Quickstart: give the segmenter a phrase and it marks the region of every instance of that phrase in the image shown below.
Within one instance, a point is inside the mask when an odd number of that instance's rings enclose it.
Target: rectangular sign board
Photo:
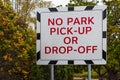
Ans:
[[[107,28],[106,21],[106,8],[108,8],[104,5],[105,6],[88,6],[74,7],[54,8],[38,8],[37,11],[37,39],[36,44],[37,60],[37,64],[40,65],[46,65],[50,64],[61,65],[74,64],[78,65],[91,64],[106,64],[106,32]]]

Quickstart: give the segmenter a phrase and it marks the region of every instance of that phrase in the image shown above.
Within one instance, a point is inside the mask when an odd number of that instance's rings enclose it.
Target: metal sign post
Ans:
[[[54,65],[50,65],[51,67],[51,80],[54,80]]]
[[[91,80],[91,64],[88,64],[88,80]]]

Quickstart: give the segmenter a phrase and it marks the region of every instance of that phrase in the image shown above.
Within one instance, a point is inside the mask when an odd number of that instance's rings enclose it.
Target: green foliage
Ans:
[[[35,64],[37,63],[33,64],[32,68],[31,66],[31,72],[30,70],[28,80],[49,80],[50,78],[50,66],[39,66]]]
[[[116,80],[120,78],[118,77],[120,77],[118,73],[120,72],[120,55],[119,57],[120,51],[120,5],[119,7],[120,1],[107,1],[109,2],[105,2],[108,7],[108,22],[107,20],[108,24],[107,39],[107,47],[108,45],[107,50],[107,55],[108,53],[107,58],[107,65],[104,66],[107,72],[107,77],[108,75],[109,79],[113,79]]]
[[[92,2],[94,1],[89,2],[80,0],[70,0],[70,4],[69,2],[67,6],[86,6],[90,5],[88,6],[92,5],[92,6],[96,4]]]
[[[55,66],[55,80],[73,80],[73,75],[74,71],[73,70],[73,66],[69,66],[71,65],[67,66]]]
[[[107,36],[108,40],[107,42],[108,42],[107,46],[108,44],[108,65],[109,67],[113,67],[120,68],[120,56],[118,56],[120,53],[120,48],[119,50],[120,46],[120,28],[116,26],[108,26],[108,38]]]
[[[91,77],[93,78],[97,78],[98,76],[98,75],[95,71],[91,71]],[[88,77],[88,72],[85,71],[81,74],[79,75],[83,77]]]
[[[6,3],[5,7],[4,5],[0,5],[0,76],[1,74],[0,79],[3,80],[26,80],[28,76],[31,64],[35,58],[33,53],[35,53],[35,31],[34,31],[26,26],[28,26],[24,21],[23,25],[22,23],[17,23],[18,21],[18,17],[14,11],[12,9],[10,5]],[[2,4],[1,1],[0,2]]]
[[[105,1],[106,5],[108,5],[108,24],[111,25],[117,25],[118,26],[119,25],[120,27],[120,7],[119,3],[120,5],[120,1],[116,1],[112,0],[113,1]]]

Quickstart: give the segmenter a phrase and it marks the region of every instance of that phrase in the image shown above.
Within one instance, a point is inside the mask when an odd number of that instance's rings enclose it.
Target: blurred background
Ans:
[[[36,8],[39,7],[43,8],[44,7],[55,7],[76,6],[94,6],[96,5],[98,1],[96,0],[0,0],[0,80],[50,80],[50,65],[44,66],[36,65]],[[103,0],[103,3],[108,6],[107,7],[107,58],[107,64],[105,65],[92,65],[92,79],[99,80],[120,80],[120,0]],[[56,64],[55,69],[55,80],[87,80],[87,65],[77,65],[57,66]]]

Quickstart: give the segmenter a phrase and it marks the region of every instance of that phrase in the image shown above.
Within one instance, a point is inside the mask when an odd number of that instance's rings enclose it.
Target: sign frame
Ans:
[[[59,65],[83,65],[90,64],[101,65],[106,64],[107,47],[107,40],[106,38],[107,34],[106,36],[107,30],[107,19],[106,15],[107,7],[106,5],[101,5],[103,6],[88,6],[72,7],[62,7],[58,8],[60,7],[56,8],[38,8],[37,11],[37,27],[36,36],[37,34],[36,46],[37,60],[36,64],[37,62],[37,65],[50,65],[48,64],[52,65],[50,64]],[[102,11],[101,16],[102,14],[101,18],[102,16],[102,23],[101,21],[102,25],[101,23],[102,27],[102,35],[101,33],[102,37],[102,43],[101,41],[102,45],[102,53],[101,55],[102,59],[97,59],[97,60],[95,59],[91,60],[93,59],[88,60],[90,59],[86,60],[81,60],[71,59],[67,60],[69,59],[65,60],[50,60],[46,59],[46,60],[44,59],[43,61],[41,54],[44,54],[40,52],[42,51],[41,49],[42,45],[41,47],[41,36],[44,34],[41,34],[41,28],[42,26],[40,25],[44,23],[41,23],[41,19],[42,21],[41,16],[42,18],[41,13],[45,12],[43,13],[49,13],[47,14],[52,13],[57,13],[65,11],[66,12],[67,12],[84,11],[82,12],[87,11],[92,11],[97,10]]]

